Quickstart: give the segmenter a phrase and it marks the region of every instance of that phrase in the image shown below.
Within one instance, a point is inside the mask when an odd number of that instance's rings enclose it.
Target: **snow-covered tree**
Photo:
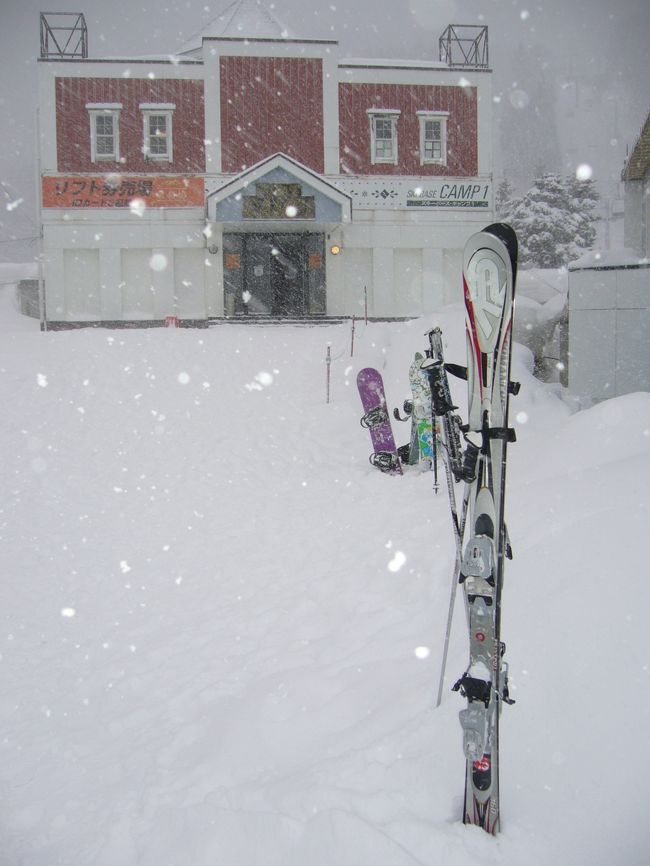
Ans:
[[[566,183],[569,208],[573,214],[576,225],[577,243],[582,249],[588,249],[592,247],[596,239],[595,218],[594,211],[599,197],[593,179],[580,179],[576,177],[569,177]]]
[[[519,199],[511,202],[511,209],[504,216],[513,226],[518,236],[520,246],[519,255],[520,264],[524,267],[556,268],[565,265],[591,247],[595,238],[593,210],[597,196],[591,182],[565,179],[556,174],[545,174],[537,178],[533,186]]]
[[[515,196],[515,190],[507,177],[504,177],[497,187],[495,195],[495,212],[497,217],[503,219],[511,212],[513,203]]]

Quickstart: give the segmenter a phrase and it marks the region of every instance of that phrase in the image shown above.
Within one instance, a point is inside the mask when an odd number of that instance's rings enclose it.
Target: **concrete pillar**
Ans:
[[[64,258],[62,249],[47,248],[47,238],[46,243],[44,266],[44,278],[46,313],[48,321],[62,321],[66,320],[64,284]]]
[[[122,316],[121,267],[121,253],[119,249],[109,248],[99,248],[100,295],[100,312],[102,320],[119,320]]]
[[[154,287],[154,319],[163,319],[167,316],[176,315],[176,309],[174,283],[174,249],[157,247],[151,250],[151,262],[155,265],[158,260],[163,261],[157,257],[166,258],[166,265],[161,269],[152,266],[152,283]]]
[[[442,250],[426,247],[422,251],[422,311],[425,315],[433,313],[441,309],[445,302],[444,296],[443,261]]]
[[[395,307],[394,288],[394,265],[393,260],[394,256],[392,248],[380,247],[373,250],[373,283],[372,290],[369,295],[372,300],[372,304],[369,310],[369,317],[385,317],[393,315]]]

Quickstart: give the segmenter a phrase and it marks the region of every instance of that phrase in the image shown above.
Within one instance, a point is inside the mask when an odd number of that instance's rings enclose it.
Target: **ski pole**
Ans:
[[[451,585],[449,606],[439,680],[436,707],[440,706],[442,698],[452,623],[455,605],[456,591],[459,581],[462,558],[462,541],[464,534],[471,485],[466,483],[461,512],[460,523],[458,520],[458,516],[455,510],[455,496],[453,492],[453,487],[449,487],[456,543],[456,553]],[[449,465],[445,462],[448,485],[453,484]]]
[[[433,488],[436,495],[439,491],[438,466],[438,438],[435,420],[435,414],[432,420],[433,421],[432,430],[432,465],[434,481]]]

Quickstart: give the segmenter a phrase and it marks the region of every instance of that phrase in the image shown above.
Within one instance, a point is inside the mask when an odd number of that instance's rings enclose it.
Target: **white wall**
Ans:
[[[206,260],[219,258],[207,256],[203,231],[205,221],[202,209],[178,209],[171,212],[150,210],[142,217],[126,212],[119,213],[92,211],[62,215],[57,209],[44,214],[44,272],[48,321],[102,321],[162,319],[173,314],[182,318],[200,319],[221,313],[224,305],[219,290],[217,268],[206,265]]]
[[[642,390],[650,392],[650,265],[635,265],[616,267],[576,269],[569,270],[568,386],[573,394],[598,400]]]
[[[99,256],[98,250],[86,249],[68,249],[63,252],[63,266],[65,278],[65,288],[64,293],[66,309],[70,318],[80,320],[95,320],[100,318],[101,309],[100,300],[100,279]]]

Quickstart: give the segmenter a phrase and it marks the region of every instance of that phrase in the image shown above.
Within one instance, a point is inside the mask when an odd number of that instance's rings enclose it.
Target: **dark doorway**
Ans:
[[[271,311],[272,315],[285,316],[304,315],[306,311],[305,296],[306,257],[304,235],[284,235],[275,237],[270,250],[270,277]]]
[[[231,314],[282,317],[299,317],[325,313],[325,297],[324,236],[316,233],[243,233],[224,235],[224,271],[226,295],[226,310],[231,309]]]

